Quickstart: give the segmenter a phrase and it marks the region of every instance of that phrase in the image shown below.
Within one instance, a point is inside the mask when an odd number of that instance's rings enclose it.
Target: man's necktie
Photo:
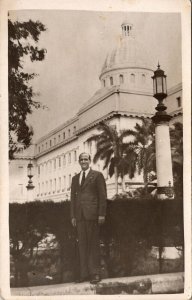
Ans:
[[[82,187],[85,181],[85,172],[83,170],[83,174],[81,182],[81,187]]]

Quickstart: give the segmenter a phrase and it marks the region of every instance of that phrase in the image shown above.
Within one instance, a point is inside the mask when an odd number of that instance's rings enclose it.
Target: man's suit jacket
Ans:
[[[82,213],[86,220],[94,220],[98,219],[98,216],[105,216],[106,212],[106,200],[107,196],[106,191],[106,185],[105,180],[102,173],[91,169],[88,174],[82,187],[81,187],[79,183],[79,179],[80,173],[76,175],[72,178],[71,193],[71,218],[76,218],[77,221],[82,218]]]

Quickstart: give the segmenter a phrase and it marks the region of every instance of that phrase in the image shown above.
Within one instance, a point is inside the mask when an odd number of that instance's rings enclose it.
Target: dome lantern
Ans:
[[[132,24],[128,22],[124,21],[121,26],[122,30],[122,33],[123,37],[129,36],[133,36],[133,24]]]

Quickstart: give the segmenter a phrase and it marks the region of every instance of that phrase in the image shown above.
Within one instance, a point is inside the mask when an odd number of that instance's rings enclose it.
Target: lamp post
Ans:
[[[160,69],[160,65],[158,63],[158,67],[156,71],[154,71],[154,76],[152,76],[153,81],[153,85],[154,97],[158,100],[158,104],[156,108],[157,112],[152,118],[155,125],[155,133],[156,155],[157,182],[157,193],[158,199],[174,199],[173,180],[172,166],[171,153],[170,139],[169,128],[169,122],[172,117],[166,112],[167,107],[164,105],[163,101],[167,96],[167,91],[166,76],[163,70]]]
[[[30,161],[27,167],[27,174],[29,175],[27,175],[29,179],[28,184],[26,187],[28,191],[31,190],[35,189],[34,188],[34,186],[32,180],[32,179],[34,175],[33,174],[33,165],[31,161],[31,158]]]

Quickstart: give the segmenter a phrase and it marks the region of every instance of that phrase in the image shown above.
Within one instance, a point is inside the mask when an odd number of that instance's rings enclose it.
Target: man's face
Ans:
[[[82,170],[84,171],[88,169],[90,165],[91,162],[89,158],[89,155],[85,153],[84,153],[80,156],[79,161],[79,163],[81,167]]]

